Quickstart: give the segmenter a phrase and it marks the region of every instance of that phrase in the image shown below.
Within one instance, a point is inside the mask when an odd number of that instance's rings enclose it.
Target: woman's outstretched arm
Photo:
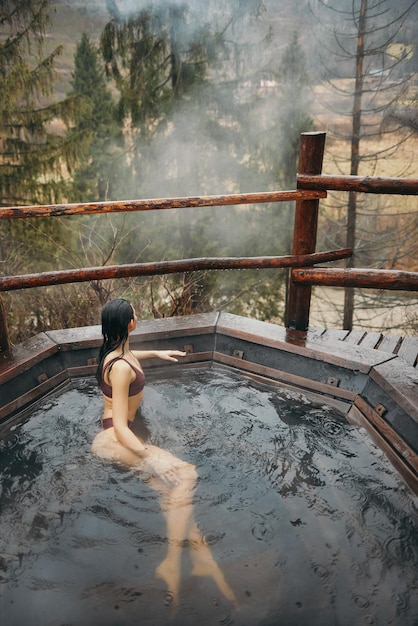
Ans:
[[[175,357],[182,357],[186,355],[186,352],[178,350],[145,350],[147,351],[132,350],[133,355],[140,361],[151,358],[158,358],[158,359],[171,361],[178,362],[178,358]]]

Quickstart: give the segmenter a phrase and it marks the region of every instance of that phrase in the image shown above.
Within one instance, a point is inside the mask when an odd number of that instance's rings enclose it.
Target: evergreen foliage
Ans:
[[[258,191],[294,186],[299,132],[307,130],[306,100],[296,107],[293,89],[306,92],[305,56],[296,36],[292,39],[277,67],[277,54],[269,50],[272,35],[268,24],[261,28],[258,20],[263,4],[258,0],[234,0],[226,5],[220,0],[199,7],[201,20],[195,20],[190,7],[176,3],[141,3],[142,10],[121,14],[117,0],[108,3],[110,19],[103,32],[100,44],[108,85],[94,44],[83,34],[76,50],[69,100],[77,100],[79,114],[64,139],[64,143],[79,139],[80,149],[72,178],[67,178],[67,199],[77,201]],[[292,209],[281,204],[272,206],[231,207],[68,218],[64,221],[67,233],[64,244],[54,246],[53,254],[60,254],[53,267],[95,265],[206,256],[253,256],[289,253]],[[209,272],[117,283],[110,281],[91,285],[95,291],[73,289],[73,308],[87,313],[83,302],[93,302],[97,296],[101,302],[127,288],[142,317],[151,314],[158,316],[222,309],[264,319],[283,320],[285,273],[280,270],[263,271]],[[49,290],[42,290],[44,301],[35,296],[38,330],[51,323],[48,313]],[[47,258],[56,235],[51,232],[43,241]],[[28,257],[17,255],[23,266]],[[58,225],[58,220],[49,220],[50,227]]]
[[[105,200],[113,196],[114,183],[117,178],[117,169],[115,165],[118,154],[117,148],[120,141],[120,128],[116,121],[116,108],[106,80],[103,66],[96,48],[85,32],[78,43],[74,59],[74,68],[70,96],[77,96],[83,98],[83,112],[77,124],[71,130],[69,135],[84,135],[86,144],[86,152],[78,162],[75,170],[69,196],[72,201],[85,202]]]
[[[83,147],[82,139],[75,135],[70,139],[62,132],[54,132],[54,126],[58,120],[60,124],[68,124],[77,116],[79,105],[78,98],[69,98],[57,103],[53,101],[54,63],[63,50],[59,46],[48,54],[44,53],[45,34],[53,8],[49,0],[5,0],[0,3],[0,74],[2,78],[0,97],[0,206],[9,206],[54,203],[62,199],[65,186],[65,181]],[[60,265],[58,252],[64,236],[61,221],[48,219],[34,220],[13,220],[0,222],[0,251],[1,271],[6,275],[24,272],[33,267],[34,260],[38,271]]]
[[[312,118],[309,114],[309,102],[311,85],[307,68],[307,60],[303,49],[300,43],[298,34],[294,32],[283,54],[277,75],[280,86],[280,94],[278,104],[280,115],[278,128],[282,149],[279,153],[279,175],[284,187],[289,189],[294,188],[295,184],[299,152],[300,134],[314,130],[314,123]]]
[[[78,98],[69,98],[55,103],[53,90],[55,77],[54,65],[62,50],[61,45],[48,53],[44,53],[44,39],[54,5],[48,0],[3,0],[0,4],[0,73],[1,79],[0,102],[0,206],[10,206],[55,203],[63,199],[67,178],[83,148],[83,138],[76,134],[70,138],[62,131],[54,131],[54,127],[69,124],[77,117],[80,105]],[[34,220],[12,220],[0,222],[0,268],[4,275],[28,272],[35,266],[37,271],[63,266],[60,255],[65,235],[61,221],[46,218]],[[38,312],[43,311],[48,315],[49,306],[44,290],[42,305],[35,293],[5,295],[11,326],[15,326],[14,340],[21,340],[39,329],[34,322]]]
[[[295,177],[296,161],[294,146],[298,145],[301,126],[308,118],[302,115],[304,104],[294,110],[294,94],[287,93],[288,107],[294,118],[280,126],[281,111],[277,104],[277,94],[260,93],[260,85],[266,73],[266,53],[270,39],[269,29],[257,42],[240,39],[241,27],[257,20],[262,3],[249,1],[245,3],[231,3],[222,13],[224,21],[204,19],[213,6],[202,9],[203,17],[196,26],[189,8],[172,3],[152,5],[136,13],[122,14],[116,1],[111,3],[111,19],[103,31],[101,45],[108,75],[114,79],[119,94],[118,107],[120,120],[124,123],[125,137],[131,149],[128,180],[124,182],[122,196],[145,197],[247,191],[276,188],[293,170],[292,185]],[[288,233],[289,209],[261,206],[245,210],[229,208],[181,212],[154,216],[140,216],[142,228],[138,233],[138,217],[128,217],[132,230],[115,253],[120,262],[169,258],[221,255],[281,254],[288,251],[289,243],[283,243],[284,222]],[[271,318],[283,315],[284,304],[276,295],[284,279],[283,271],[264,273],[262,282],[258,272],[209,274],[164,279],[164,288],[169,295],[167,308],[154,292],[154,306],[164,308],[164,314],[225,307],[236,312]],[[293,150],[290,161],[286,154],[290,134],[293,138]],[[305,62],[300,46],[294,53],[300,55],[300,68]],[[283,145],[282,162],[278,163],[278,145]],[[287,133],[282,139],[276,134],[282,130]],[[300,71],[289,67],[288,75]],[[306,76],[302,73],[298,80],[300,85]]]
[[[61,52],[60,46],[44,57],[43,52],[43,42],[51,8],[50,0],[3,0],[0,5],[0,74],[2,78],[2,88],[0,94],[0,205],[4,206],[54,202],[60,197],[64,168],[72,168],[80,146],[80,141],[67,142],[62,136],[50,131],[50,123],[58,118],[68,123],[75,114],[77,103],[72,99],[52,104],[49,98],[52,94],[54,75],[54,61]]]

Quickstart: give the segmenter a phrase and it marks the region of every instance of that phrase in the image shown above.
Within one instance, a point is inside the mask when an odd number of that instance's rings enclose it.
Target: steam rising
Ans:
[[[160,15],[162,23],[180,29],[180,44],[183,50],[204,31],[214,38],[221,32],[225,42],[223,54],[209,70],[209,82],[177,101],[164,131],[156,134],[150,144],[140,145],[131,163],[134,171],[129,173],[123,187],[126,198],[179,196],[250,192],[278,188],[277,168],[279,145],[277,133],[279,83],[274,77],[277,72],[280,53],[288,42],[282,41],[280,50],[276,45],[265,45],[270,25],[266,15],[259,12],[259,2],[249,1],[252,11],[243,10],[239,1],[227,2],[217,0],[207,3],[197,0],[167,2],[163,0],[108,0],[106,4],[110,14],[119,19],[129,18],[144,10],[152,10]],[[165,254],[174,256],[199,256],[210,241],[216,241],[211,254],[273,254],[281,252],[271,247],[271,237],[261,228],[257,237],[254,233],[257,209],[247,210],[244,219],[237,219],[233,207],[218,209],[200,209],[196,220],[204,219],[204,241],[196,242],[197,225],[193,224],[192,237],[185,237],[184,231],[195,220],[196,212],[185,210],[182,218],[175,218],[166,212],[153,216],[141,214],[142,229],[149,232],[152,222],[156,239],[169,238]],[[162,242],[154,240],[146,245],[150,254]],[[186,21],[172,20],[177,7]]]
[[[124,148],[116,147],[109,180],[108,200],[115,200],[255,192],[284,188],[280,179],[280,151],[287,143],[279,140],[283,93],[279,70],[283,53],[291,40],[297,9],[293,0],[230,0],[191,0],[187,2],[160,0],[100,0],[100,7],[115,24],[131,19],[143,11],[152,11],[158,33],[173,35],[179,54],[185,58],[194,43],[203,39],[210,59],[205,79],[173,97],[168,114],[145,139],[139,129],[126,120]],[[154,211],[97,217],[93,233],[83,233],[86,249],[94,239],[101,254],[100,261],[127,263],[208,256],[255,256],[288,254],[293,207],[276,204]],[[233,312],[265,317],[280,315],[284,298],[277,297],[285,274],[276,270],[244,274],[237,272],[222,272],[197,277],[199,289],[216,296],[215,306],[222,306],[230,300],[238,303]],[[235,294],[245,292],[242,308]],[[306,97],[303,90],[297,89],[298,98]],[[274,303],[265,305],[274,292]],[[262,311],[264,306],[269,307],[267,315]],[[116,99],[120,93],[113,89]]]

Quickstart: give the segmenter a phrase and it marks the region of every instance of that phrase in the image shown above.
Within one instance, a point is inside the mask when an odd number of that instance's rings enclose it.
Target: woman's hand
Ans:
[[[135,357],[140,362],[143,360],[153,358],[158,358],[162,360],[165,360],[177,362],[179,360],[175,357],[183,357],[187,354],[185,351],[175,350],[148,350],[144,351],[136,350],[131,351]]]
[[[175,350],[160,350],[156,351],[156,356],[161,359],[164,360],[172,361],[176,362],[179,360],[175,357],[182,357],[186,356],[187,353],[185,351]]]
[[[146,445],[147,455],[144,460],[145,465],[149,467],[154,475],[158,476],[163,481],[170,486],[175,486],[181,482],[181,477],[180,473],[181,468],[187,466],[186,462],[176,458],[171,454],[153,445]]]

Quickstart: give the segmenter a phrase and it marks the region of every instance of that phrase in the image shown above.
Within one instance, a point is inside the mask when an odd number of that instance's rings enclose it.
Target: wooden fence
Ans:
[[[15,276],[0,276],[0,292],[27,288],[104,279],[187,272],[199,270],[215,270],[261,268],[292,268],[287,307],[286,327],[297,330],[308,329],[312,285],[328,285],[386,289],[398,289],[418,291],[418,273],[413,272],[358,269],[323,268],[313,267],[317,264],[349,258],[353,251],[347,248],[317,253],[316,246],[319,200],[326,197],[328,190],[353,191],[369,193],[390,193],[414,195],[418,194],[418,179],[402,179],[370,177],[336,176],[321,175],[326,133],[302,133],[301,137],[297,190],[244,194],[236,194],[112,202],[9,207],[0,209],[0,219],[17,219],[134,211],[163,210],[263,203],[296,201],[296,207],[292,254],[287,256],[208,258],[187,259],[172,261],[95,267]],[[0,297],[0,351],[9,349],[10,344],[5,311]]]

